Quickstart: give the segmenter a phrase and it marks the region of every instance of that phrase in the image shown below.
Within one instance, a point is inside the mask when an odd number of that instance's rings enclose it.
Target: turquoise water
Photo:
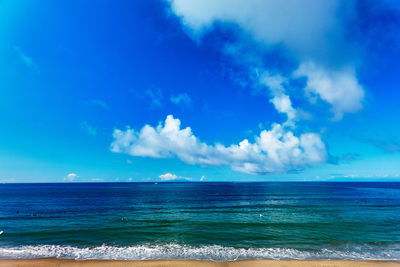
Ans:
[[[0,184],[0,231],[4,231],[0,238],[0,258],[20,258],[53,257],[85,259],[174,259],[179,258],[225,260],[252,258],[283,259],[379,259],[383,260],[400,259],[400,183],[280,182],[259,183],[90,183],[38,184]]]

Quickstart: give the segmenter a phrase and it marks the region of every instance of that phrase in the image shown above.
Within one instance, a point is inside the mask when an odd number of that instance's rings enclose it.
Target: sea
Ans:
[[[220,261],[244,259],[341,259],[364,260],[400,260],[400,183],[384,182],[223,182],[160,182],[156,183],[62,183],[0,184],[0,238],[0,258],[8,259],[56,257],[81,260],[88,259],[121,259],[132,260],[155,259],[195,259]]]

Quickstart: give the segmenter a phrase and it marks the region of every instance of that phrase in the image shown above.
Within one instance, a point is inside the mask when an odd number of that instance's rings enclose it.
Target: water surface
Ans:
[[[180,258],[226,260],[250,258],[287,259],[400,259],[400,183],[280,182],[246,183],[183,183],[93,183],[27,184],[0,184],[0,231],[5,231],[0,237],[0,258],[56,257],[85,259],[155,259],[162,258],[173,259]]]

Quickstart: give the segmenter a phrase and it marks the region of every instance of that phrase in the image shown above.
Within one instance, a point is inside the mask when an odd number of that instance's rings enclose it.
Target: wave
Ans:
[[[128,246],[124,247],[103,245],[96,247],[81,247],[54,245],[20,246],[14,247],[0,247],[0,258],[12,259],[33,258],[66,258],[80,260],[96,259],[135,260],[166,259],[190,259],[203,260],[226,261],[245,259],[333,259],[368,260],[400,260],[400,246],[396,244],[390,247],[385,247],[366,245],[353,246],[352,248],[343,248],[312,250],[307,251],[288,248],[243,248],[225,247],[216,245],[195,247],[186,245],[174,244],[165,244],[163,245],[150,245]]]

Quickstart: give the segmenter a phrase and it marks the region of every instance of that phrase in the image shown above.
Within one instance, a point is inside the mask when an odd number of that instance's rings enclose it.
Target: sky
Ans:
[[[400,7],[399,1],[341,0],[284,0],[150,0],[146,1],[76,0],[66,1],[0,0],[0,182],[112,182],[181,181],[399,181],[400,177]]]

